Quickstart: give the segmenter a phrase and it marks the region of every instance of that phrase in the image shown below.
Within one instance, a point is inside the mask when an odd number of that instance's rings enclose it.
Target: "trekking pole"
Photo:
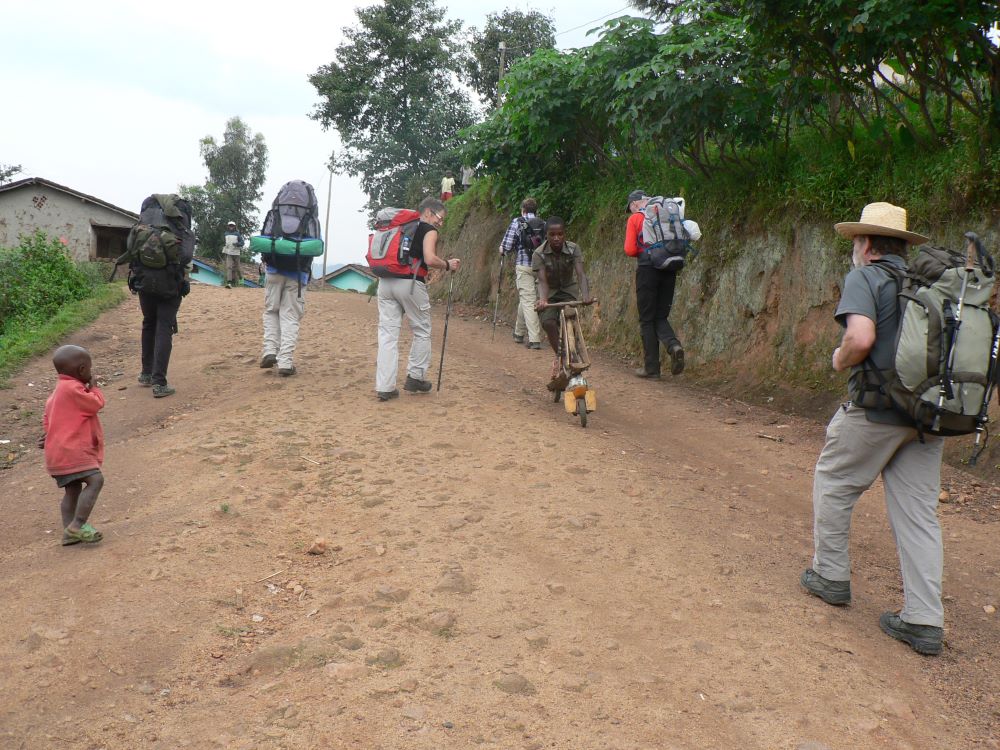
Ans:
[[[452,298],[454,279],[453,271],[450,282],[447,302],[445,322],[441,350],[441,356],[439,366],[439,370],[436,390],[440,392],[444,360],[449,321],[452,304]]]
[[[498,311],[500,298],[500,294],[505,255],[501,254],[500,260],[498,281],[492,328],[491,342],[495,341],[495,336],[498,319]]]
[[[953,397],[951,378],[954,365],[955,353],[960,331],[964,300],[968,285],[969,277],[973,274],[976,255],[978,250],[976,237],[967,232],[966,236],[968,243],[962,283],[957,303],[955,317],[954,328],[951,336],[945,370],[941,379],[936,412],[932,426],[932,431],[936,432],[940,427],[940,418],[946,397]]]
[[[993,341],[987,374],[987,378],[981,410],[976,420],[975,441],[969,461],[969,466],[975,466],[979,457],[987,445],[984,436],[988,441],[988,433],[986,427],[988,420],[988,414],[989,402],[994,389],[997,370],[998,351],[1000,351],[1000,319],[991,310],[989,314],[994,331]]]

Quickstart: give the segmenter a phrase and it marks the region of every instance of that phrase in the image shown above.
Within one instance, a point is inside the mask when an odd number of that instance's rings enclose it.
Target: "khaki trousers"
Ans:
[[[224,276],[226,284],[240,285],[242,273],[240,265],[240,255],[224,255],[225,267],[225,272]]]
[[[265,303],[263,317],[264,336],[263,343],[263,355],[275,354],[279,368],[291,368],[293,364],[293,356],[299,332],[300,321],[304,314],[304,297],[306,289],[304,284],[301,289],[303,296],[299,296],[299,285],[296,279],[276,273],[267,273],[265,284]]]
[[[534,306],[538,298],[535,275],[530,266],[516,265],[515,270],[515,279],[519,297],[519,301],[514,331],[514,336],[523,336],[527,333],[529,342],[538,344],[541,340],[541,327],[537,311]]]
[[[398,366],[398,343],[402,320],[405,314],[412,332],[412,340],[407,368],[407,374],[419,380],[425,380],[431,362],[431,307],[426,284],[409,279],[381,278],[378,283],[378,345],[376,379],[376,392],[390,392],[396,389]]]
[[[881,473],[889,521],[897,544],[904,590],[904,604],[900,616],[906,623],[943,627],[941,584],[943,568],[943,544],[936,511],[939,493],[943,440],[926,434],[922,444],[914,428],[868,422],[863,408],[849,405],[838,409],[827,428],[825,445],[816,464],[814,483],[814,570],[825,578],[835,581],[850,581],[849,536],[852,510],[859,497]]]

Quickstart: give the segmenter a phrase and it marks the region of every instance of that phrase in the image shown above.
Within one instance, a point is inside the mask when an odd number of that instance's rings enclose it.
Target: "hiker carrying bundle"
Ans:
[[[427,268],[421,264],[419,254],[411,254],[412,241],[419,225],[421,216],[418,211],[395,208],[383,208],[377,212],[373,232],[369,237],[369,247],[366,256],[366,261],[374,274],[380,278],[406,278],[423,280],[427,273]]]
[[[324,249],[318,217],[318,203],[313,186],[303,180],[291,180],[281,187],[265,217],[260,235],[251,236],[250,250],[260,254],[263,261],[277,271],[306,274],[306,282],[300,282],[299,292],[301,293],[301,283],[307,283],[311,275],[312,259],[323,255]]]
[[[850,386],[852,401],[862,407],[880,409],[893,408],[910,418],[921,433],[948,436],[969,434],[976,432],[984,401],[988,398],[992,349],[997,330],[996,318],[988,308],[994,284],[994,261],[984,250],[977,237],[970,232],[967,252],[963,254],[940,247],[924,245],[907,269],[882,260],[871,263],[890,277],[898,290],[898,331],[890,367],[880,370],[869,356],[852,376]]]
[[[129,288],[134,293],[144,292],[154,296],[168,299],[187,294],[189,287],[184,275],[193,258],[194,246],[194,235],[191,229],[192,211],[189,202],[175,194],[152,194],[141,203],[139,219],[130,231],[126,243],[126,251],[115,261],[115,265],[129,264]]]

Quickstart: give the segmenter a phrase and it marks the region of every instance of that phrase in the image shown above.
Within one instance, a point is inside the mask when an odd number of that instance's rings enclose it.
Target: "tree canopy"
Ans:
[[[459,143],[458,132],[474,123],[471,103],[457,82],[463,66],[458,22],[444,19],[444,11],[431,0],[388,0],[356,11],[358,24],[343,29],[346,41],[337,47],[334,60],[309,77],[321,99],[311,116],[326,128],[334,128],[341,138],[342,150],[331,157],[334,169],[358,177],[369,199],[368,208],[372,213],[383,205],[404,205],[407,185],[414,180],[427,180],[447,168],[456,169],[461,165],[456,150]]]
[[[22,167],[19,165],[11,165],[0,163],[0,184],[10,181],[12,177],[18,174],[22,171]]]
[[[200,153],[210,176],[203,186],[181,186],[180,193],[191,202],[199,241],[200,253],[211,258],[220,258],[225,229],[228,221],[235,221],[240,232],[246,236],[257,228],[258,218],[256,205],[262,196],[261,189],[265,181],[268,162],[268,151],[263,135],[255,132],[238,116],[227,121],[221,144],[211,134],[200,141]]]
[[[471,28],[469,34],[471,54],[467,62],[465,70],[467,83],[487,102],[499,102],[500,52],[500,42],[506,45],[504,57],[504,76],[515,63],[528,57],[538,50],[555,48],[555,28],[552,18],[537,11],[525,12],[507,9],[500,13],[490,13],[482,30]]]

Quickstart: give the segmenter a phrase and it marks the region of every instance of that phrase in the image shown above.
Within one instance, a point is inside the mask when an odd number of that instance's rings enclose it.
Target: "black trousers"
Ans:
[[[182,298],[178,296],[167,299],[149,294],[138,292],[139,302],[143,316],[141,342],[141,353],[142,373],[151,375],[153,385],[165,385],[167,381],[167,371],[172,348],[172,335],[177,332],[177,314]]]
[[[640,329],[644,352],[644,365],[647,372],[660,373],[659,341],[664,344],[668,351],[674,346],[680,346],[680,342],[668,320],[672,305],[675,289],[676,271],[658,270],[649,265],[638,265],[636,272],[636,289],[638,313],[640,321]]]

